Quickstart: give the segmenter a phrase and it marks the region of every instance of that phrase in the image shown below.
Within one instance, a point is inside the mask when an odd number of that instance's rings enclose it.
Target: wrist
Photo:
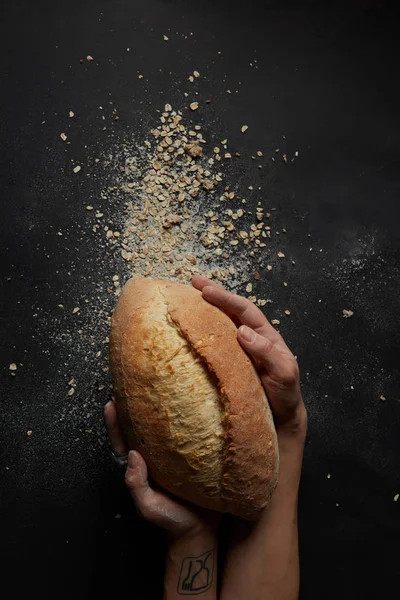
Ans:
[[[216,512],[212,513],[205,518],[199,519],[197,523],[194,524],[189,528],[182,532],[174,532],[172,531],[168,532],[168,545],[175,545],[179,542],[190,544],[196,542],[196,540],[200,540],[208,538],[218,537],[221,518],[221,514]]]
[[[301,402],[293,415],[288,421],[279,425],[276,430],[277,432],[278,442],[280,446],[283,442],[286,448],[288,444],[299,447],[303,447],[305,442],[307,430],[307,413],[303,401]]]

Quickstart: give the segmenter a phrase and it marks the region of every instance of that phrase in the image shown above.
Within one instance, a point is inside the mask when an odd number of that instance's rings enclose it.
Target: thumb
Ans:
[[[142,516],[147,513],[154,499],[154,491],[149,487],[147,467],[143,457],[138,452],[131,450],[128,455],[128,464],[125,476],[125,482],[134,501],[137,509]]]

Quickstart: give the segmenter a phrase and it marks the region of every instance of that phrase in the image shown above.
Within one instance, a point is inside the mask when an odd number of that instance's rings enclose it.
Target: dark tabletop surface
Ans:
[[[287,230],[283,248],[294,264],[281,262],[261,284],[275,302],[267,311],[272,318],[289,305],[292,315],[282,322],[281,330],[299,360],[309,425],[300,498],[301,597],[314,600],[395,597],[399,589],[400,489],[399,268],[400,118],[395,13],[383,2],[314,3],[130,0],[65,2],[6,0],[2,3],[1,180],[1,363],[0,531],[2,587],[10,583],[13,595],[76,600],[123,594],[136,599],[161,597],[164,542],[162,534],[136,517],[119,473],[109,458],[102,422],[102,407],[109,397],[106,356],[107,314],[115,304],[115,296],[105,293],[115,271],[126,279],[127,269],[92,228],[93,218],[85,208],[88,203],[103,211],[109,223],[119,221],[121,207],[103,192],[118,168],[115,152],[127,138],[132,144],[154,125],[165,102],[186,107],[187,76],[195,69],[203,75],[197,98],[213,100],[201,109],[206,139],[228,138],[244,159],[229,171],[230,182],[254,181],[263,189],[258,193],[276,208],[276,225]],[[257,171],[251,157],[258,148],[264,148],[265,168]],[[110,167],[96,170],[93,156],[110,156]],[[87,166],[77,175],[71,169],[78,162]],[[354,311],[352,318],[342,318],[343,308]],[[242,123],[250,125],[245,137],[239,132]],[[18,365],[15,377],[8,368],[11,363]],[[74,377],[74,396],[66,395]],[[62,131],[68,135],[68,145],[59,138]],[[78,315],[71,315],[74,306],[83,306]],[[282,152],[296,160],[281,161]]]

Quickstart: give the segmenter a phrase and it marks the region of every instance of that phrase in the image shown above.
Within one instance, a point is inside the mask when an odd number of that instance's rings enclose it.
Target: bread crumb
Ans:
[[[349,318],[353,316],[354,314],[355,313],[351,310],[349,310],[343,309],[342,314],[343,312],[343,318]]]
[[[386,399],[382,394],[379,399],[384,402],[385,400],[386,402]]]
[[[69,111],[69,117],[72,118],[74,117],[74,112],[73,111]]]
[[[170,39],[165,35],[163,35],[163,39],[164,41],[168,41]]]
[[[86,58],[86,60],[90,62],[94,60],[92,56],[91,55],[87,55]]]
[[[61,133],[60,136],[63,141],[66,141],[67,139],[67,137],[65,133]]]
[[[30,437],[33,433],[33,431],[32,430],[28,430],[27,433],[28,436]]]
[[[280,320],[276,319],[272,319],[271,322],[272,325],[278,325],[280,324]]]
[[[80,308],[79,307],[75,307],[72,311],[72,314],[75,314],[79,312],[80,310]]]
[[[16,371],[17,369],[17,365],[15,363],[11,363],[9,366],[9,370],[12,371]]]
[[[285,256],[285,254],[283,252],[279,251],[278,254],[277,254],[279,258],[284,258]]]
[[[241,132],[243,133],[247,131],[248,130],[248,126],[247,125],[243,125],[241,128]]]
[[[394,502],[397,502],[400,496],[398,493],[394,496],[394,499],[393,497]]]
[[[197,102],[192,102],[190,105],[190,109],[193,111],[197,110],[199,105],[199,103]]]
[[[195,78],[199,78],[200,77],[200,73],[197,71],[193,71],[193,74]]]

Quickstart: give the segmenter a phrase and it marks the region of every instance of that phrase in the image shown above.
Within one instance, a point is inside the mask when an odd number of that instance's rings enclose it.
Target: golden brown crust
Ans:
[[[230,318],[217,308],[204,301],[200,293],[188,286],[178,286],[174,284],[167,284],[164,292],[171,317],[179,326],[181,330],[217,377],[221,391],[227,403],[228,428],[227,433],[227,449],[222,490],[226,511],[249,518],[255,517],[257,512],[266,506],[276,485],[278,472],[278,450],[275,430],[271,413],[264,390],[252,363],[238,342],[236,328]]]
[[[278,455],[276,436],[272,417],[264,391],[253,365],[237,340],[236,327],[224,313],[204,300],[200,292],[191,287],[162,280],[136,278],[129,281],[124,288],[113,317],[110,344],[110,361],[116,399],[124,431],[128,435],[130,447],[138,447],[147,462],[155,480],[175,494],[209,508],[226,511],[247,518],[254,518],[267,505],[277,481]],[[176,438],[172,434],[167,397],[156,411],[141,399],[140,386],[153,385],[153,373],[145,371],[150,366],[141,359],[146,353],[146,325],[143,314],[155,297],[156,289],[164,297],[170,318],[217,379],[223,403],[225,442],[219,450],[223,473],[219,488],[209,493],[204,485],[175,451]],[[199,470],[208,466],[199,457],[197,464]]]

